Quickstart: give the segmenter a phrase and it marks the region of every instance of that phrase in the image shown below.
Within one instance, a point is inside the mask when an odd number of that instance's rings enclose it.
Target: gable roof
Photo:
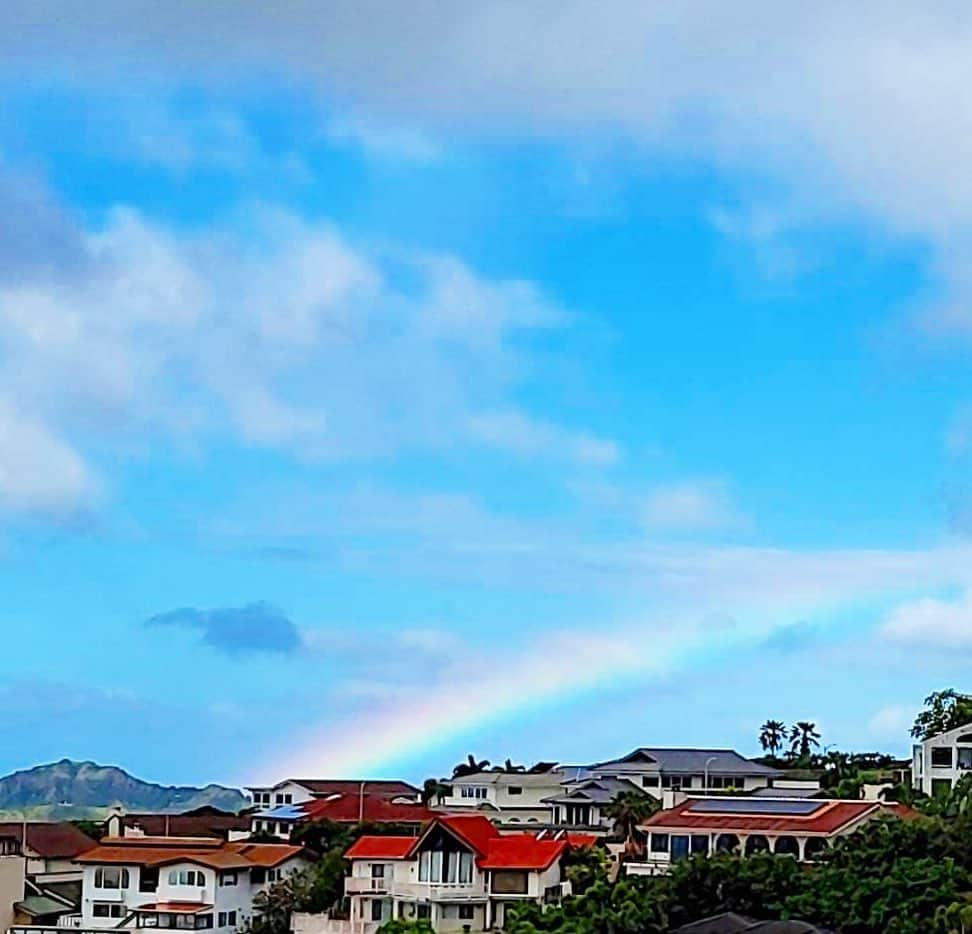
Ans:
[[[357,790],[353,794],[343,793],[330,797],[317,799],[299,805],[300,817],[290,819],[321,820],[329,820],[339,822],[363,822],[384,823],[424,823],[433,819],[437,815],[424,805],[416,803],[398,803],[386,796],[367,793],[362,797]]]
[[[291,859],[308,855],[303,847],[284,844],[250,843],[245,841],[229,843],[213,838],[130,837],[126,838],[106,838],[98,845],[77,857],[75,861],[84,864],[114,864],[158,866],[179,862],[190,862],[216,869],[273,868]]]
[[[503,834],[488,820],[480,815],[455,815],[436,818],[419,837],[386,836],[362,836],[344,854],[347,859],[413,859],[423,843],[436,828],[445,829],[474,851],[477,866],[484,870],[510,869],[542,871],[550,866],[569,848],[583,848],[595,845],[598,838],[592,834],[552,833],[548,831]]]
[[[601,777],[582,780],[578,782],[564,783],[564,792],[541,799],[543,803],[569,803],[579,800],[589,801],[596,804],[607,804],[612,802],[620,793],[633,791],[644,794],[644,790],[638,785],[628,779],[622,779],[611,777]]]
[[[21,822],[0,822],[0,837],[14,839],[24,847],[46,859],[72,859],[81,853],[96,846],[97,842],[85,834],[74,825],[67,822],[26,822],[26,842],[24,838],[25,823]]]
[[[639,747],[620,759],[595,764],[587,767],[585,772],[592,773],[608,769],[615,771],[643,771],[646,764],[654,765],[662,774],[701,774],[707,771],[711,775],[747,775],[771,777],[779,775],[780,771],[747,759],[733,749],[703,749],[693,748]]]

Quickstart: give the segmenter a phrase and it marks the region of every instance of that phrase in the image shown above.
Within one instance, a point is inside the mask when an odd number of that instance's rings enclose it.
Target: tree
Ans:
[[[645,820],[659,809],[661,803],[656,799],[637,790],[619,792],[605,810],[606,814],[613,819],[615,832],[624,836],[628,848],[632,849],[636,848],[636,830]]]
[[[790,733],[791,749],[791,754],[802,760],[806,760],[810,758],[811,747],[819,747],[820,734],[816,730],[815,723],[807,721],[798,721],[791,729]]]
[[[490,767],[490,760],[478,760],[471,754],[469,754],[466,761],[458,764],[453,768],[452,777],[456,778],[476,774],[484,771]]]
[[[764,751],[775,757],[780,750],[782,750],[786,737],[786,727],[783,721],[767,719],[760,729],[759,741],[761,746]]]
[[[445,797],[449,797],[452,793],[452,786],[434,778],[427,778],[423,784],[421,801],[427,806],[433,803],[441,804]]]
[[[958,693],[951,688],[931,693],[924,701],[924,707],[917,715],[911,730],[911,736],[923,740],[958,727],[972,723],[972,696]]]
[[[426,919],[411,920],[401,919],[393,919],[384,923],[379,929],[379,934],[435,934],[430,922]]]

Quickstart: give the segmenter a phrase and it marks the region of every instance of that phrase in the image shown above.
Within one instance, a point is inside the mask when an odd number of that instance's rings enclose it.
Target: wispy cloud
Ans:
[[[944,599],[928,597],[906,603],[893,610],[888,616],[879,630],[881,636],[896,642],[933,649],[972,649],[972,591],[967,591],[962,595],[953,599]]]
[[[144,624],[149,627],[176,627],[199,631],[203,643],[227,654],[270,653],[291,654],[300,650],[302,646],[301,636],[295,624],[278,608],[265,602],[238,607],[230,607],[210,609],[180,608],[152,616]]]
[[[749,518],[739,510],[732,500],[727,482],[719,479],[701,479],[658,488],[647,496],[642,509],[642,519],[648,527],[678,530],[701,530],[746,527],[750,522]]]

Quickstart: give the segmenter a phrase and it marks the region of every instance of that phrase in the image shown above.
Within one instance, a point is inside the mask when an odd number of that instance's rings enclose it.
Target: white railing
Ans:
[[[448,883],[402,882],[391,879],[382,879],[367,877],[346,877],[345,882],[345,890],[347,894],[384,894],[412,899],[443,900],[447,901],[485,899],[487,894],[482,884],[466,883]]]
[[[315,914],[293,913],[291,923],[291,934],[376,934],[381,922],[355,921],[334,919],[322,914]]]
[[[80,929],[83,925],[83,917],[79,914],[70,914],[68,915],[63,915],[57,918],[57,927],[63,929],[67,928],[74,929]]]

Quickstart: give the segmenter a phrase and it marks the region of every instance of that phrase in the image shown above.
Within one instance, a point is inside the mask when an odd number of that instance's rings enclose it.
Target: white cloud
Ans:
[[[591,466],[610,466],[616,463],[620,456],[619,446],[613,441],[570,431],[553,424],[534,418],[520,409],[509,408],[472,415],[467,421],[467,431],[471,439],[478,443],[527,457],[546,456],[560,457]]]
[[[748,524],[748,518],[740,512],[733,502],[726,482],[718,479],[704,479],[658,488],[647,497],[642,510],[642,518],[647,527],[680,530],[701,530],[739,527]]]
[[[0,397],[0,512],[36,512],[61,516],[67,516],[90,504],[96,491],[95,480],[79,454],[66,443],[49,432],[43,424],[18,409],[10,400]]]
[[[360,147],[366,153],[374,158],[419,163],[437,162],[443,155],[442,147],[426,133],[414,128],[386,126],[380,123],[361,119],[339,118],[329,122],[326,129],[326,135],[329,141],[339,145]]]
[[[893,641],[928,648],[961,649],[972,648],[972,591],[966,591],[963,595],[953,600],[933,598],[924,598],[899,606],[889,614],[879,631],[882,636]]]
[[[241,223],[178,234],[129,209],[114,211],[101,229],[87,229],[54,214],[48,226],[66,231],[53,239],[73,246],[62,263],[56,250],[47,264],[36,262],[0,238],[0,346],[6,361],[0,376],[0,394],[31,414],[30,426],[8,420],[9,436],[30,434],[34,449],[47,451],[69,487],[79,495],[91,484],[83,449],[93,441],[126,450],[162,433],[203,442],[220,435],[313,458],[368,457],[405,448],[451,446],[464,437],[469,413],[506,406],[508,394],[530,374],[525,351],[516,348],[513,337],[526,331],[564,326],[570,318],[529,282],[485,280],[454,257],[398,252],[393,257],[355,247],[327,224],[308,225],[287,214],[255,206]],[[576,460],[607,462],[615,453],[609,442],[550,426],[551,438],[563,437]],[[8,501],[18,496],[32,508],[57,494],[51,481],[36,477],[37,490],[18,487],[12,460],[5,478]],[[397,269],[408,268],[408,285],[393,285],[385,264],[393,259]],[[17,476],[29,474],[23,454]]]

